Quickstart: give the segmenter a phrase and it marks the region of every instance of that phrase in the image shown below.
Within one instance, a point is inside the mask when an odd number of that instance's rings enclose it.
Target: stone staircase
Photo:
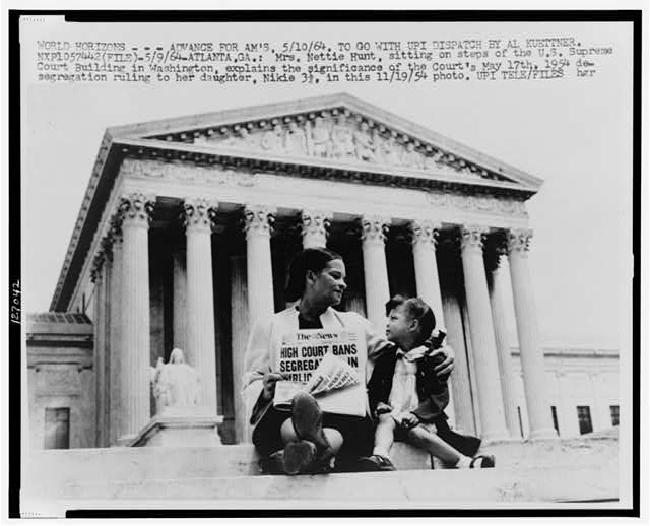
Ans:
[[[398,470],[393,472],[287,476],[259,475],[255,453],[250,445],[206,447],[166,447],[87,449],[33,452],[22,486],[22,508],[44,516],[61,515],[65,509],[139,507],[161,508],[199,506],[213,508],[295,508],[299,507],[372,508],[446,508],[470,503],[475,506],[582,501],[616,501],[619,495],[618,456],[618,441],[614,436],[597,439],[582,439],[528,443],[514,442],[492,444],[484,449],[498,457],[496,469],[463,470],[433,469],[428,455],[402,444],[396,444],[392,455]]]

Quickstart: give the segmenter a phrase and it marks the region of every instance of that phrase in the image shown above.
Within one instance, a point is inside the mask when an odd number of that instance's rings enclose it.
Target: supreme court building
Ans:
[[[67,322],[76,339],[67,355],[77,366],[79,377],[92,369],[92,380],[67,379],[78,384],[79,411],[71,417],[85,422],[77,445],[96,448],[128,444],[147,424],[155,411],[150,386],[150,368],[176,346],[184,348],[188,362],[200,375],[200,404],[224,419],[219,429],[223,444],[247,441],[247,416],[240,394],[246,338],[254,320],[285,308],[284,288],[289,261],[303,247],[326,245],[344,256],[349,283],[340,309],[358,311],[380,327],[384,326],[384,304],[392,294],[418,295],[431,304],[456,353],[456,368],[451,380],[452,404],[448,411],[457,428],[480,436],[487,441],[519,436],[523,409],[529,438],[555,437],[527,258],[532,238],[525,203],[540,188],[541,180],[347,94],[335,94],[290,102],[112,128],[106,132],[82,203],[51,306],[50,320]],[[513,300],[521,366],[515,369],[507,336],[507,302]],[[38,389],[47,391],[47,379],[38,380],[38,360],[32,359],[29,375],[31,408],[37,407]],[[515,401],[516,382],[522,383],[523,401]],[[44,419],[32,412],[29,420],[38,428]]]

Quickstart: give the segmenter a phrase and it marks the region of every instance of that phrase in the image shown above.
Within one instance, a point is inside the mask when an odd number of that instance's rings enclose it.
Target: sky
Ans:
[[[543,180],[541,191],[526,203],[534,233],[529,260],[542,343],[622,348],[628,345],[631,326],[632,228],[632,56],[631,25],[622,23],[535,23],[301,24],[147,24],[69,24],[40,22],[24,25],[22,36],[21,129],[22,279],[24,308],[28,313],[48,310],[84,192],[104,133],[107,127],[288,100],[336,92],[346,91],[388,111],[484,152]],[[225,87],[221,85],[52,85],[33,82],[35,39],[121,41],[137,44],[197,41],[269,41],[323,39],[328,41],[559,37],[574,36],[586,45],[613,46],[613,56],[598,59],[600,71],[592,78],[545,81],[512,81],[392,85],[341,83],[327,86],[287,87],[280,85]],[[516,342],[516,332],[511,322],[511,339]]]

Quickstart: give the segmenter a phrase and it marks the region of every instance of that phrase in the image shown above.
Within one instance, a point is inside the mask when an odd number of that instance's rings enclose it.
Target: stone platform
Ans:
[[[245,508],[410,508],[443,508],[469,504],[476,507],[499,506],[536,506],[552,503],[563,507],[579,501],[605,502],[604,506],[615,506],[619,496],[618,441],[615,437],[529,443],[514,442],[488,445],[484,451],[497,455],[496,469],[470,470],[432,469],[428,458],[402,445],[397,446],[396,463],[401,469],[395,472],[286,476],[260,475],[252,446],[116,448],[34,452],[22,495],[23,507],[48,515],[60,515],[66,508],[168,508],[172,507]]]

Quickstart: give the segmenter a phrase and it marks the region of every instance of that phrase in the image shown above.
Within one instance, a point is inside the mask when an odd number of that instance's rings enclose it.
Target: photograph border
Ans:
[[[641,305],[641,278],[642,104],[642,10],[636,10],[530,10],[421,11],[417,10],[391,11],[385,10],[315,11],[226,11],[66,10],[8,10],[8,111],[9,179],[8,183],[9,281],[9,311],[15,312],[16,289],[19,297],[21,273],[21,210],[20,67],[19,16],[63,15],[67,21],[88,22],[135,22],[146,23],[169,22],[264,22],[275,21],[298,22],[371,22],[391,21],[462,22],[466,21],[495,22],[592,21],[633,22],[633,87],[632,102],[633,124],[632,134],[633,146],[633,230],[634,274],[632,284],[633,317],[632,354],[632,507],[625,509],[584,508],[578,509],[380,509],[310,509],[288,510],[266,509],[173,509],[165,510],[119,509],[69,510],[65,516],[79,518],[153,518],[246,517],[413,517],[420,516],[443,517],[593,517],[598,516],[640,517],[641,339],[640,313]],[[21,518],[19,501],[21,477],[21,397],[23,377],[21,371],[21,324],[12,321],[9,315],[8,380],[9,463],[8,510],[10,518]],[[23,324],[26,313],[21,313]]]

